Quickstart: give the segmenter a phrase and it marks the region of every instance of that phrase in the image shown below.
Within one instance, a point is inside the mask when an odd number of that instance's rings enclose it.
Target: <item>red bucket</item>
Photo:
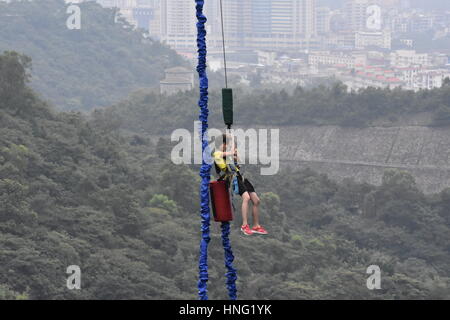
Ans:
[[[217,222],[228,222],[233,220],[233,214],[232,205],[229,192],[227,187],[227,183],[221,179],[220,181],[216,181],[210,182],[210,194],[214,219]]]

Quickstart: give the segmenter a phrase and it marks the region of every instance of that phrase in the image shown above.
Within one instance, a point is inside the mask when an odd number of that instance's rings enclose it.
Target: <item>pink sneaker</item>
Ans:
[[[242,230],[243,234],[249,236],[253,234],[253,232],[250,228],[248,224],[246,225],[245,225],[241,227],[241,232]]]
[[[269,233],[261,226],[257,226],[259,227],[254,227],[250,230],[254,233],[263,235],[267,235]]]

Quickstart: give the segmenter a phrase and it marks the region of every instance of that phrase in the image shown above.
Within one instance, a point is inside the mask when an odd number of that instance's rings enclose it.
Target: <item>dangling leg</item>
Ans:
[[[242,209],[241,207],[242,213],[242,224],[243,226],[248,225],[248,210],[250,199],[251,199],[249,194],[247,193],[249,192],[246,192],[242,194]]]
[[[250,235],[253,233],[250,228],[248,224],[248,208],[250,200],[250,196],[248,192],[244,192],[242,195],[242,209],[241,207],[242,213],[242,224],[241,231],[246,235]]]
[[[260,225],[259,216],[259,208],[260,200],[256,192],[251,192],[250,195],[251,200],[253,204],[252,212],[253,218],[253,225],[252,232],[255,233],[265,235],[269,233]]]
[[[259,208],[260,200],[256,192],[252,192],[251,194],[250,192],[250,198],[252,202],[253,206],[252,209],[253,223],[253,227],[260,227],[259,220]]]

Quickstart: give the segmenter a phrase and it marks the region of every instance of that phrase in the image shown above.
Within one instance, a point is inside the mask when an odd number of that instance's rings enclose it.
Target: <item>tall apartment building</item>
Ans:
[[[331,9],[327,7],[317,7],[316,10],[316,28],[317,34],[321,35],[330,33],[331,29]]]
[[[366,29],[367,19],[367,8],[371,3],[367,0],[346,0],[344,7],[344,14],[346,21],[348,29],[354,31],[361,31]]]
[[[236,48],[241,47],[263,49],[292,48],[300,48],[312,37],[316,35],[316,15],[315,10],[316,4],[316,0],[228,0],[223,3],[224,8],[225,30],[228,46]]]
[[[316,26],[316,0],[302,0],[301,3],[300,14],[299,12],[302,29],[301,30],[305,38],[310,38],[316,35],[317,31]]]
[[[196,34],[195,3],[194,1],[179,0],[160,0],[160,6],[159,10],[160,18],[160,40],[167,43],[171,47],[179,49],[187,49],[195,47],[196,41]]]

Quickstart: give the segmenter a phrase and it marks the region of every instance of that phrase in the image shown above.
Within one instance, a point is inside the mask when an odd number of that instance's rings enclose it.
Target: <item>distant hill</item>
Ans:
[[[114,9],[106,9],[93,2],[81,4],[81,30],[69,30],[65,24],[68,18],[67,5],[61,0],[37,0],[29,2],[0,3],[0,52],[7,50],[15,50],[33,58],[32,87],[48,99],[63,109],[81,109],[88,110],[94,107],[109,105],[138,88],[156,86],[163,77],[163,70],[167,67],[186,64],[173,50],[149,39],[144,39],[140,31],[133,31],[125,21],[114,23]]]

